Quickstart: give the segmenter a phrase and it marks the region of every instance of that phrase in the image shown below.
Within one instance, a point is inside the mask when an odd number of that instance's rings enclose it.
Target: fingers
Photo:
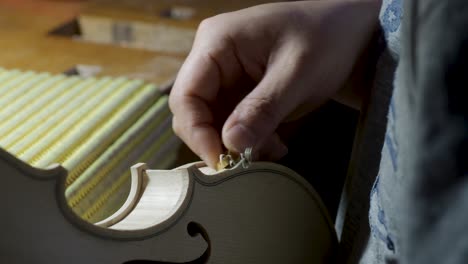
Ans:
[[[222,151],[221,143],[219,134],[213,126],[213,116],[210,110],[204,101],[196,97],[182,96],[174,99],[172,108],[176,109],[182,113],[174,114],[172,123],[174,132],[184,141],[189,148],[211,167],[216,166],[217,158]]]
[[[300,50],[296,47],[284,47],[283,50],[279,51],[276,58],[273,58],[264,77],[254,90],[249,93],[236,107],[225,123],[222,132],[222,138],[225,145],[228,149],[238,152],[243,152],[247,147],[252,147],[258,151],[263,151],[259,148],[271,148],[273,152],[272,155],[277,156],[287,151],[284,146],[282,147],[278,140],[273,141],[273,147],[265,142],[271,138],[275,138],[274,134],[278,126],[293,109],[308,97],[309,89],[303,85],[308,81],[299,76],[305,76],[301,71],[303,68]]]
[[[226,29],[219,29],[211,19],[202,23],[197,33],[192,50],[180,70],[171,92],[169,103],[170,108],[174,116],[173,121],[173,128],[176,134],[186,143],[188,147],[210,166],[214,167],[222,150],[222,145],[219,134],[214,127],[215,120],[210,104],[216,100],[220,87],[228,85],[236,80],[239,76],[242,69],[239,64],[229,43],[225,41],[222,33]]]
[[[206,20],[199,26],[192,50],[180,71],[170,96],[170,106],[174,116],[174,129],[187,145],[206,162],[213,167],[222,149],[222,142],[230,151],[243,152],[247,147],[252,147],[260,153],[266,151],[274,157],[279,156],[287,151],[275,134],[277,127],[297,106],[308,103],[305,108],[299,109],[299,114],[314,108],[336,93],[348,77],[354,64],[357,50],[365,40],[369,20],[355,19],[344,19],[358,17],[369,10],[360,8],[354,1],[301,1],[288,3],[264,5],[222,15]],[[243,98],[244,94],[236,83],[246,75],[259,84]],[[231,95],[226,98],[232,99],[234,109],[231,113],[231,104],[225,104],[219,97],[224,98],[224,93]],[[214,112],[213,108],[219,105],[227,112]],[[220,123],[224,123],[221,132],[217,129]],[[227,122],[222,122],[228,114]]]
[[[214,98],[218,88],[219,80],[219,74],[216,65],[209,60],[204,60],[198,57],[189,56],[179,73],[170,95],[169,101],[169,105],[173,115],[173,127],[174,131],[187,145],[190,149],[211,166],[216,158],[221,149],[221,143],[215,139],[219,137],[214,129],[210,129],[212,123],[214,122],[212,113],[208,106],[208,102]],[[204,67],[196,67],[196,64],[202,64]],[[197,86],[204,83],[203,89]]]

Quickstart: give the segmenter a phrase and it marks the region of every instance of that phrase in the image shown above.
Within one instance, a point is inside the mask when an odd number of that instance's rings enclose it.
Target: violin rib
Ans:
[[[144,188],[144,184],[145,178],[144,172],[147,168],[146,164],[139,163],[131,167],[131,182],[129,194],[126,200],[120,209],[113,214],[107,218],[95,223],[95,225],[103,227],[109,227],[117,223],[128,215],[133,209],[138,202],[138,201],[141,196],[142,188]]]

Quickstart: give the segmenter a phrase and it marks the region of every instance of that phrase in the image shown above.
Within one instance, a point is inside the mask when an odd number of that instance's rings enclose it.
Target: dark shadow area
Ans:
[[[79,37],[81,34],[80,26],[79,26],[77,18],[72,20],[64,23],[53,29],[48,33],[49,35],[67,37]]]
[[[340,199],[343,186],[346,176],[352,149],[356,127],[358,122],[359,112],[334,101],[331,101],[319,109],[301,119],[298,124],[293,124],[294,128],[288,129],[286,141],[289,149],[288,153],[279,163],[295,171],[307,180],[315,189],[321,197],[333,220],[335,219]]]

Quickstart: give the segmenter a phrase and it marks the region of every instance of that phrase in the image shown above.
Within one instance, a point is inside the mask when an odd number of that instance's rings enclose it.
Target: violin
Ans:
[[[45,169],[39,169],[28,165],[0,148],[0,168],[2,172],[3,189],[0,193],[2,214],[0,224],[3,228],[0,240],[0,263],[35,263],[39,264],[62,263],[76,264],[167,263],[327,263],[332,262],[337,243],[337,238],[332,221],[318,194],[306,180],[289,168],[270,162],[251,162],[243,158],[238,162],[220,170],[209,169],[203,162],[190,163],[172,170],[151,170],[142,162],[131,167],[131,186],[129,194],[123,206],[109,217],[93,224],[78,217],[68,205],[64,194],[67,171],[57,163]]]

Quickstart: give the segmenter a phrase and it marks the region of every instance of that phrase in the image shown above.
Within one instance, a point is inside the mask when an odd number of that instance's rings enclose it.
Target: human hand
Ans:
[[[252,146],[257,157],[275,160],[287,153],[287,147],[283,144],[275,130],[298,106],[308,104],[308,108],[320,105],[339,90],[349,76],[357,59],[369,40],[375,28],[380,7],[380,0],[336,0],[334,1],[308,1],[267,4],[220,15],[204,20],[200,25],[191,51],[179,72],[171,92],[169,104],[174,115],[173,128],[176,134],[202,159],[211,167],[215,167],[219,154],[223,153],[223,144],[227,149],[237,152],[242,152]]]

